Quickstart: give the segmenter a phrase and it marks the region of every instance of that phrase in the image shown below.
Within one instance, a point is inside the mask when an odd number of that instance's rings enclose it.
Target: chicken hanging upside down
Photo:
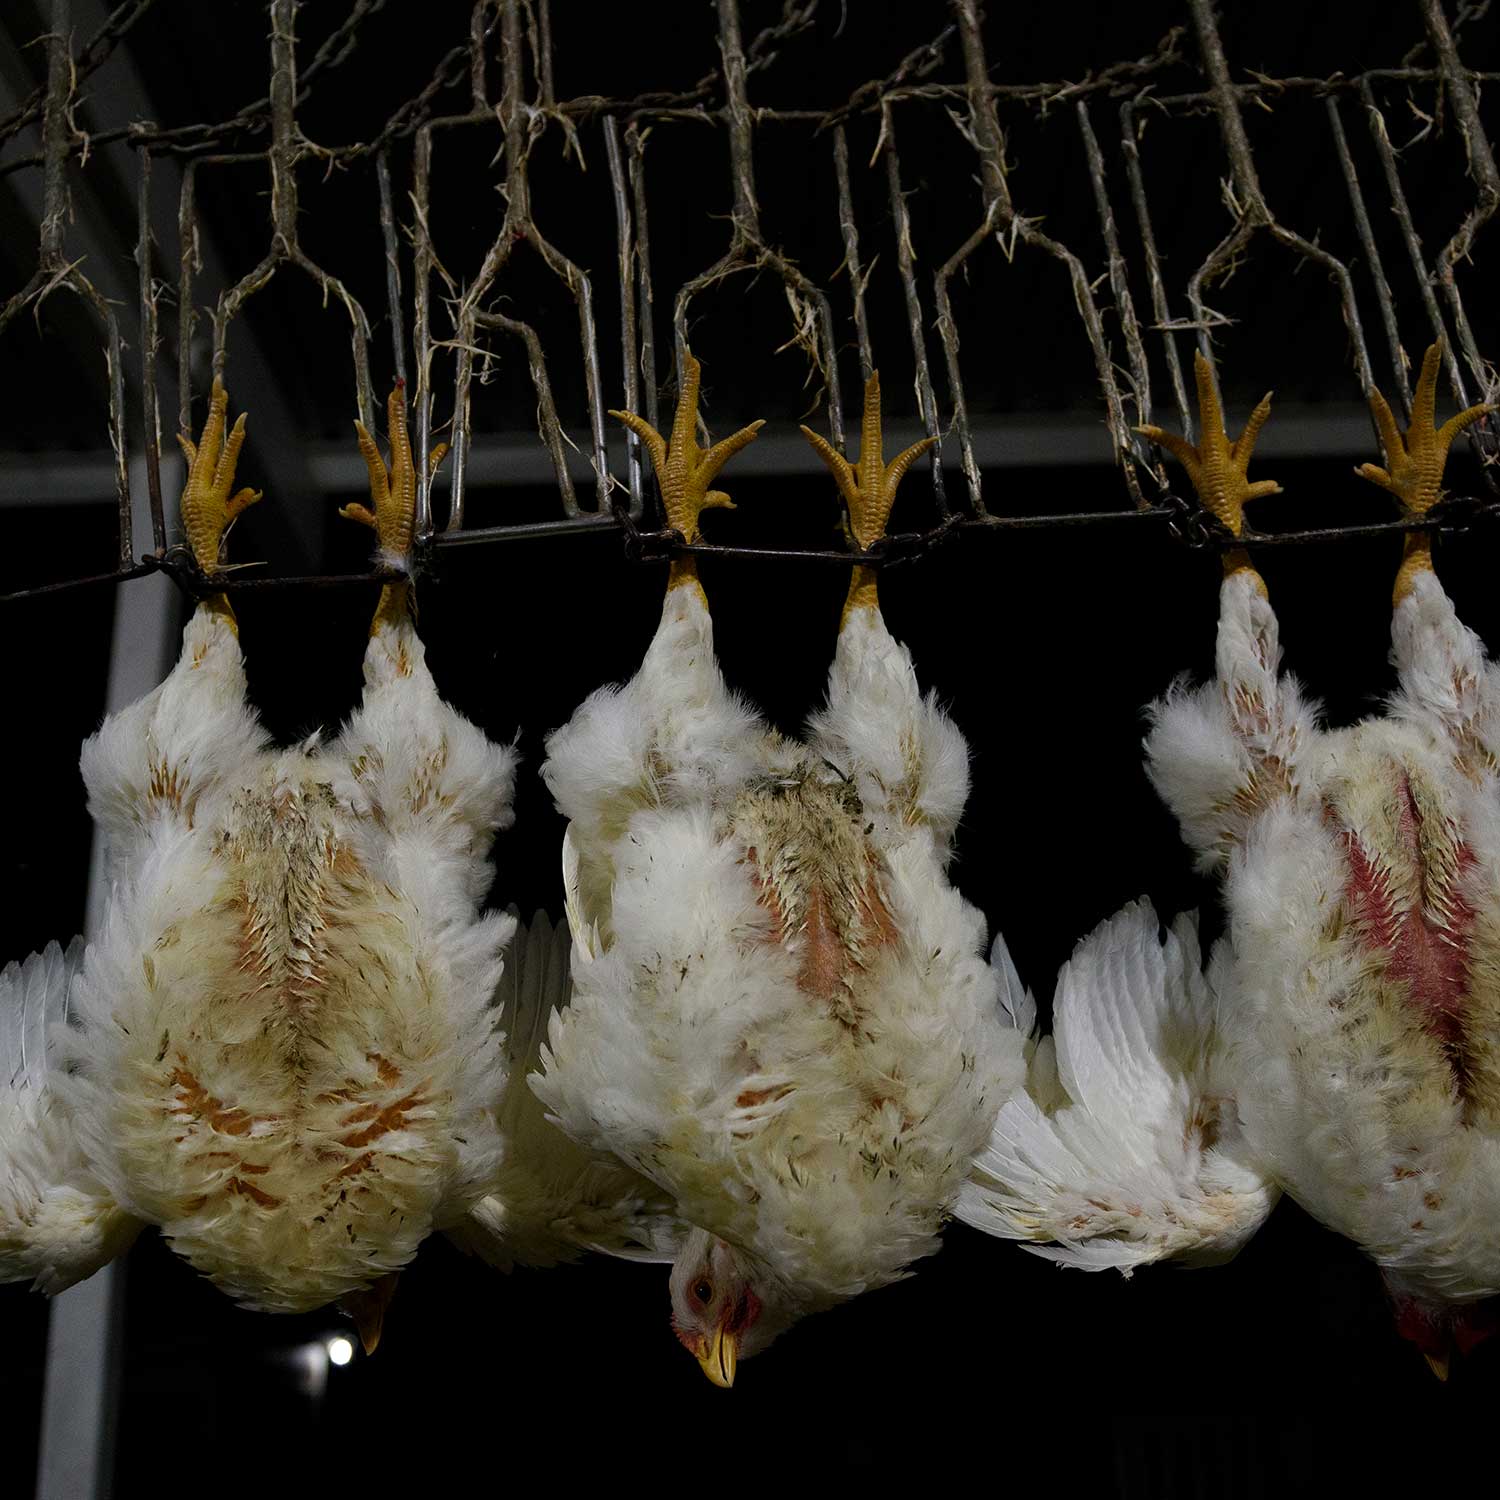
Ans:
[[[493,832],[510,823],[515,757],[439,701],[413,621],[407,582],[384,585],[366,653],[364,702],[334,742],[274,751],[249,707],[235,614],[223,592],[200,604],[186,627],[179,663],[159,689],[107,721],[82,750],[91,811],[107,839],[111,896],[106,920],[85,954],[52,952],[5,971],[0,1009],[0,1279],[29,1278],[53,1293],[90,1274],[154,1223],[176,1251],[235,1299],[253,1308],[297,1312],[343,1298],[372,1346],[393,1278],[431,1230],[458,1227],[495,1184],[503,1150],[495,1110],[506,1074],[491,1003],[513,918],[480,914]],[[246,418],[225,435],[226,392],[216,381],[201,442],[182,441],[190,466],[181,519],[199,566],[214,574],[227,524],[259,494],[232,489]],[[416,482],[400,388],[389,400],[391,466],[361,425],[373,503],[342,512],[375,529],[385,561],[400,563],[410,551]]]
[[[549,741],[544,776],[570,822],[563,851],[574,947],[572,1005],[553,1020],[544,1075],[533,1084],[557,1121],[583,1145],[613,1154],[669,1191],[692,1227],[670,1274],[673,1328],[715,1385],[732,1384],[737,1366],[800,1317],[897,1279],[915,1258],[931,1253],[973,1154],[986,1139],[997,1104],[1022,1075],[1020,1039],[997,1020],[997,979],[983,958],[984,920],[950,885],[944,872],[968,788],[967,750],[955,726],[918,689],[909,654],[891,638],[879,614],[873,570],[855,568],[823,709],[803,745],[783,739],[726,688],[715,661],[707,602],[691,554],[673,560],[660,626],[638,673],[626,686],[596,691]],[[695,442],[700,370],[690,355],[669,441],[632,413],[617,413],[650,452],[672,527],[695,542],[702,509],[730,503],[712,484],[725,461],[754,438],[759,422],[704,451]],[[878,376],[867,384],[861,456],[856,468],[808,434],[834,473],[860,546],[882,537],[898,483],[929,441],[883,463]]]
[[[1035,1048],[1027,1092],[1005,1105],[961,1214],[972,1224],[1009,1237],[1056,1242],[1049,1254],[1069,1265],[1129,1267],[1165,1257],[1226,1258],[1256,1229],[1282,1187],[1323,1223],[1357,1243],[1381,1267],[1400,1330],[1444,1377],[1451,1358],[1500,1328],[1500,677],[1432,571],[1430,534],[1409,532],[1395,588],[1391,652],[1399,680],[1386,717],[1325,731],[1294,681],[1279,674],[1279,631],[1262,580],[1242,551],[1225,555],[1215,681],[1195,691],[1180,686],[1156,707],[1147,749],[1151,775],[1206,870],[1221,873],[1230,923],[1205,984],[1190,926],[1161,941],[1149,906],[1129,908],[1084,943],[1059,982],[1054,1039]],[[1433,412],[1440,348],[1427,350],[1405,436],[1378,392],[1371,401],[1388,461],[1356,471],[1394,493],[1407,517],[1423,517],[1438,501],[1450,441],[1491,407],[1470,407],[1437,429]],[[1144,429],[1182,459],[1204,503],[1239,536],[1244,501],[1270,488],[1245,479],[1250,447],[1270,405],[1262,402],[1238,444],[1226,440],[1209,369],[1198,357],[1203,436],[1197,451],[1170,434]]]

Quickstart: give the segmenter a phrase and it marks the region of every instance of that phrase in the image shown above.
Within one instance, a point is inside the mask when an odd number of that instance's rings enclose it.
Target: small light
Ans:
[[[354,1355],[354,1344],[347,1336],[335,1335],[326,1341],[328,1359],[333,1365],[342,1367],[350,1363]]]

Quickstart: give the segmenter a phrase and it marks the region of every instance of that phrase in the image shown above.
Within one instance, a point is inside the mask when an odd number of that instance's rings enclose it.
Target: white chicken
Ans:
[[[1021,1043],[997,1018],[997,980],[983,957],[984,922],[946,880],[951,841],[968,792],[967,750],[955,726],[918,688],[909,654],[890,637],[878,611],[874,570],[855,568],[823,709],[803,745],[783,739],[726,688],[714,658],[711,621],[691,553],[673,560],[660,627],[634,679],[594,693],[550,740],[543,775],[567,818],[565,877],[574,942],[572,1005],[553,1020],[544,1074],[533,1085],[563,1128],[589,1149],[611,1152],[671,1193],[691,1231],[669,1278],[674,1331],[716,1385],[729,1386],[738,1365],[801,1316],[897,1279],[914,1259],[932,1252],[973,1154],[985,1141],[999,1101],[1022,1076]],[[614,413],[642,438],[659,479],[670,525],[693,543],[702,509],[730,502],[710,485],[725,461],[755,436],[759,422],[704,451],[695,442],[700,370],[690,355],[669,442],[633,413]],[[853,468],[810,432],[808,436],[836,476],[857,542],[867,548],[883,535],[898,482],[929,441],[883,463],[878,376],[866,385],[860,464]]]
[[[106,919],[85,954],[50,952],[6,971],[0,994],[0,1279],[31,1278],[48,1293],[74,1283],[126,1248],[142,1225],[156,1224],[174,1249],[236,1300],[263,1310],[298,1311],[342,1298],[372,1347],[394,1277],[431,1230],[458,1227],[498,1183],[503,1151],[496,1113],[505,1067],[492,1003],[513,918],[480,914],[493,832],[510,823],[515,756],[439,701],[413,621],[406,582],[384,586],[366,654],[364,702],[335,741],[273,751],[249,706],[234,611],[222,592],[200,604],[186,627],[179,664],[156,691],[108,720],[82,749],[90,809],[107,840],[111,895]],[[200,567],[215,571],[225,526],[259,495],[231,491],[246,418],[225,435],[226,393],[217,381],[201,443],[181,439],[191,467],[182,500],[183,525]],[[384,558],[398,564],[411,549],[415,476],[400,388],[389,400],[391,467],[360,425],[374,506],[343,511],[376,529]]]
[[[1086,1268],[1232,1254],[1269,1211],[1280,1187],[1325,1224],[1357,1243],[1381,1266],[1401,1334],[1416,1343],[1438,1375],[1500,1322],[1500,1181],[1500,674],[1457,615],[1432,570],[1430,534],[1409,532],[1395,589],[1392,656],[1400,681],[1386,717],[1324,731],[1294,681],[1279,674],[1279,635],[1263,582],[1242,551],[1225,554],[1215,681],[1195,691],[1178,685],[1156,709],[1147,747],[1151,775],[1206,870],[1222,874],[1230,927],[1205,984],[1192,931],[1181,925],[1162,944],[1149,906],[1128,909],[1083,944],[1059,982],[1054,1041],[1036,1047],[1028,1092],[1005,1105],[961,1210],[968,1222],[1006,1236],[1055,1242],[1054,1258]],[[1372,402],[1389,467],[1357,470],[1397,495],[1407,516],[1423,516],[1438,499],[1449,443],[1490,407],[1473,407],[1434,427],[1438,349],[1427,350],[1405,437],[1378,392]],[[1246,464],[1270,399],[1261,402],[1237,445],[1226,440],[1210,371],[1200,355],[1197,370],[1203,437],[1198,450],[1170,434],[1144,429],[1183,461],[1205,505],[1239,536],[1244,501],[1276,487],[1246,482]]]

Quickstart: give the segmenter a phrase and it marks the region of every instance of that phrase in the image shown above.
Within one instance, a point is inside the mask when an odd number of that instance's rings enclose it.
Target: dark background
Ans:
[[[1210,1272],[1066,1273],[957,1225],[911,1280],[799,1325],[724,1392],[709,1387],[669,1333],[665,1270],[601,1262],[503,1278],[433,1239],[404,1275],[378,1356],[332,1372],[321,1403],[303,1394],[293,1351],[339,1326],[333,1314],[279,1319],[239,1311],[148,1234],[129,1257],[117,1494],[185,1485],[222,1494],[487,1491],[539,1470],[559,1485],[589,1470],[657,1486],[785,1488],[824,1466],[922,1478],[931,1486],[1045,1484],[1052,1493],[1258,1495],[1415,1483],[1446,1489],[1485,1447],[1500,1381],[1500,1348],[1458,1362],[1446,1388],[1394,1333],[1375,1268],[1286,1202],[1238,1261]],[[974,533],[885,578],[885,615],[970,740],[974,786],[953,872],[1042,995],[1076,940],[1127,900],[1149,893],[1161,913],[1216,905],[1140,769],[1141,709],[1180,672],[1211,669],[1217,564],[1130,518],[1081,530]],[[544,738],[595,685],[631,674],[655,626],[665,569],[631,563],[607,534],[450,552],[421,590],[422,635],[447,700],[524,754],[515,828],[496,843],[493,903],[557,911],[560,822],[536,776]],[[115,591],[104,587],[8,605],[5,884],[3,953],[21,955],[82,923],[89,832],[75,758],[101,714]],[[1075,417],[1043,464],[986,471],[986,500],[1002,515],[1125,509],[1084,342],[1056,266],[986,248],[956,298],[972,413]],[[1343,723],[1374,709],[1388,688],[1389,593],[1400,543],[1392,538],[1266,550],[1262,562],[1293,669]],[[1260,243],[1241,272],[1209,300],[1237,322],[1217,340],[1232,433],[1265,387],[1302,415],[1347,412],[1360,397],[1326,278]],[[725,676],[789,731],[820,701],[845,585],[842,568],[719,557],[703,562]],[[254,701],[281,740],[336,722],[354,705],[373,587],[244,595],[238,603]],[[124,45],[167,123],[228,115],[263,91],[264,14],[256,4],[163,4]],[[775,283],[736,279],[706,298],[694,334],[715,434],[760,414],[783,430],[814,403]],[[57,297],[6,334],[6,453],[98,452],[103,390],[87,326]],[[1233,66],[1312,75],[1399,63],[1422,34],[1416,5],[1225,5],[1222,26]],[[715,65],[711,9],[678,4],[588,12],[559,33],[558,96],[682,86]],[[935,3],[833,7],[750,86],[757,103],[835,103],[944,24]],[[262,361],[311,446],[349,442],[345,329],[306,286],[283,276],[247,313]],[[1184,9],[1155,0],[1128,10],[993,4],[986,45],[1001,81],[1068,77],[1149,51]],[[313,138],[356,139],[417,87],[464,26],[462,6],[388,6],[302,121]],[[662,348],[672,288],[723,250],[728,205],[720,133],[662,126],[652,224]],[[1214,121],[1153,122],[1149,176],[1179,317],[1186,274],[1226,228]],[[1290,98],[1273,117],[1247,112],[1269,197],[1299,230],[1358,260],[1346,195],[1317,132],[1322,104]],[[765,230],[827,286],[850,338],[826,154],[765,130],[757,146]],[[609,405],[620,399],[613,311],[613,219],[596,126],[581,177],[549,142],[538,148],[537,219],[596,275]],[[937,107],[901,136],[922,284],[979,219],[972,154]],[[1386,518],[1382,494],[1353,478],[1342,438],[1278,446],[1274,413],[1254,471],[1286,488],[1256,514],[1264,530]],[[724,474],[739,512],[709,518],[710,540],[819,547],[836,537],[837,504],[822,472],[758,473],[750,449]],[[1017,202],[1103,269],[1066,110],[1045,119],[1005,115]],[[110,565],[109,504],[54,507],[0,494],[5,586],[21,587]],[[865,169],[876,125],[851,126],[851,165],[866,221],[876,348],[893,420],[915,409],[882,173]],[[302,172],[306,240],[382,309],[368,174]],[[289,539],[294,505],[312,508],[312,563],[338,571],[362,566],[368,534],[330,518],[348,494],[271,495],[234,536],[233,554],[290,574],[310,561]],[[24,1495],[40,1400],[47,1306],[14,1286],[0,1290],[8,1463]],[[472,268],[498,221],[491,139],[455,159],[438,240],[451,269]],[[1473,199],[1450,127],[1408,182],[1428,247],[1442,244]],[[572,306],[521,268],[509,293],[554,350],[563,418],[581,438]],[[1490,533],[1445,544],[1438,566],[1465,619],[1493,644],[1500,636]],[[263,182],[225,183],[204,214],[233,277],[265,251]],[[525,430],[533,407],[522,364],[507,354],[475,408],[476,434]],[[550,489],[494,485],[472,495],[475,524],[551,513]],[[1413,284],[1390,248],[1404,335],[1414,358],[1427,340]],[[896,516],[902,530],[933,520],[926,475],[914,472]],[[1493,307],[1476,266],[1462,280],[1483,349],[1491,346]],[[0,240],[5,293],[30,273],[26,237]],[[1494,55],[1494,25],[1481,19],[1462,38],[1471,66]],[[311,45],[345,9],[308,6],[299,33]],[[1477,493],[1479,467],[1466,450],[1450,466],[1450,488]],[[846,417],[857,417],[857,358],[844,347]],[[1189,35],[1172,87],[1201,87]],[[242,482],[264,477],[254,411]],[[744,0],[748,38],[777,8]],[[1115,172],[1110,103],[1095,119]],[[961,493],[956,443],[946,443],[950,493]],[[940,345],[927,340],[946,422]],[[109,67],[89,87],[107,114]],[[953,46],[938,79],[962,77]],[[377,330],[378,384],[391,373]]]

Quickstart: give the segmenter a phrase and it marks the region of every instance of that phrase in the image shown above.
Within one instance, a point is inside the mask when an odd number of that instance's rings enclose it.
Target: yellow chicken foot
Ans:
[[[695,440],[701,375],[700,362],[685,351],[685,373],[669,439],[665,441],[651,425],[634,413],[616,410],[608,412],[638,436],[648,452],[661,489],[668,527],[681,533],[688,545],[701,539],[699,519],[702,511],[709,508],[735,508],[727,493],[708,487],[731,457],[755,438],[764,421],[755,421],[704,451]],[[684,586],[696,589],[702,598],[695,557],[687,554],[673,557],[670,568],[668,590]]]
[[[1451,442],[1458,434],[1482,416],[1496,409],[1495,403],[1477,404],[1450,418],[1440,429],[1435,427],[1436,380],[1443,347],[1440,339],[1426,350],[1413,399],[1411,421],[1403,438],[1387,401],[1378,390],[1372,392],[1370,402],[1389,468],[1367,463],[1357,466],[1355,473],[1394,493],[1406,517],[1424,517],[1443,495],[1442,478]],[[1399,604],[1411,590],[1418,574],[1432,571],[1432,535],[1426,531],[1407,533],[1392,603]]]
[[[195,560],[205,574],[212,575],[220,569],[223,540],[235,517],[262,498],[262,492],[246,487],[232,494],[237,458],[245,440],[246,414],[241,414],[225,439],[228,396],[221,380],[214,379],[209,409],[200,440],[196,445],[185,432],[177,436],[189,467],[180,502],[182,522]],[[203,601],[210,610],[223,616],[237,632],[236,617],[226,594],[219,592]]]
[[[834,450],[826,440],[805,425],[800,430],[830,470],[847,509],[849,533],[863,552],[884,536],[899,484],[917,459],[938,441],[936,437],[924,438],[901,452],[888,465],[884,463],[879,374],[873,371],[865,386],[860,455],[854,466]],[[856,564],[841,620],[845,623],[856,609],[878,609],[876,569]]]
[[[410,557],[414,539],[417,481],[407,422],[404,382],[397,381],[388,399],[387,410],[391,455],[388,467],[375,440],[360,420],[355,422],[360,452],[366,463],[373,510],[355,502],[341,508],[338,514],[376,530],[381,560],[391,566],[404,566]],[[372,636],[383,626],[393,626],[408,618],[412,610],[410,582],[385,583],[370,627]],[[450,446],[444,442],[433,449],[428,458],[429,477],[437,471]]]
[[[1257,437],[1270,412],[1271,393],[1267,393],[1254,408],[1239,439],[1229,440],[1210,367],[1201,352],[1195,352],[1194,367],[1199,403],[1200,441],[1196,448],[1180,436],[1148,424],[1135,430],[1169,451],[1185,469],[1201,504],[1237,537],[1243,534],[1243,507],[1248,501],[1282,491],[1277,481],[1248,482],[1247,470]],[[1222,560],[1225,577],[1242,571],[1253,576],[1263,596],[1267,590],[1243,548],[1226,551]]]

